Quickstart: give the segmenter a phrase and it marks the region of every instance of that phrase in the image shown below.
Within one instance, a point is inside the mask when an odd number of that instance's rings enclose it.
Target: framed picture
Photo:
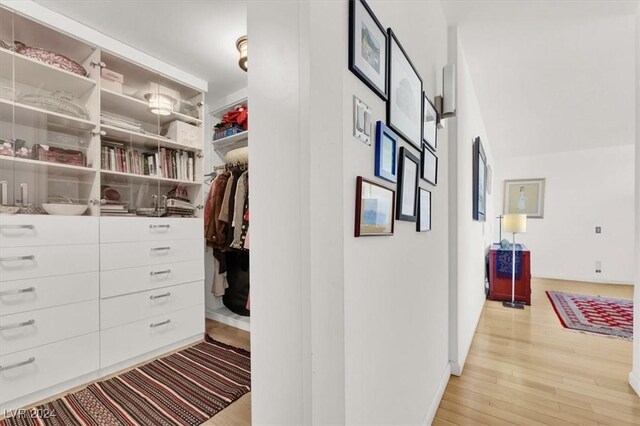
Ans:
[[[480,138],[478,137],[474,140],[473,149],[473,219],[475,220],[484,222],[486,218],[486,157]]]
[[[395,191],[379,184],[359,176],[356,183],[356,203],[355,226],[355,237],[366,236],[372,236],[393,235],[394,231],[394,223]]]
[[[397,158],[398,136],[382,122],[378,120],[376,127],[375,158],[375,176],[382,178],[393,183],[397,183]]]
[[[418,203],[419,212],[418,216],[417,225],[417,231],[420,232],[431,231],[431,192],[423,188],[419,188]]]
[[[414,222],[417,220],[417,191],[419,180],[419,160],[404,147],[400,147],[399,158],[400,158],[398,172],[399,180],[396,213],[396,218],[399,220]]]
[[[425,143],[424,143],[421,158],[421,177],[426,181],[435,186],[437,185],[438,167],[438,159],[437,157]]]
[[[388,47],[387,34],[365,0],[349,0],[349,69],[363,82],[380,97],[386,101],[388,97],[387,71],[388,67]]]
[[[545,178],[539,178],[537,179],[506,180],[504,190],[504,214],[526,214],[528,218],[544,218],[544,212]]]
[[[417,149],[421,150],[422,140],[422,102],[423,88],[422,80],[391,28],[388,30],[389,96],[387,107],[387,125]]]
[[[423,142],[427,144],[433,151],[437,151],[437,128],[438,116],[437,111],[433,103],[429,99],[425,93],[423,96]]]

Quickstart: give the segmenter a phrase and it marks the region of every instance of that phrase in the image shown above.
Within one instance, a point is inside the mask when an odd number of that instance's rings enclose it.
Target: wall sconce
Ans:
[[[435,106],[438,113],[438,128],[444,128],[444,124],[442,120],[456,116],[456,68],[455,64],[447,64],[443,69],[443,81],[442,85],[443,89],[443,96],[437,96],[435,100]]]
[[[246,72],[248,69],[248,56],[247,52],[248,48],[248,41],[247,36],[241,36],[236,42],[236,47],[240,55],[238,66]]]

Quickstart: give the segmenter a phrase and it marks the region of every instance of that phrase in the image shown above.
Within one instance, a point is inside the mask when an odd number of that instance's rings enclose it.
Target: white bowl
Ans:
[[[16,214],[20,209],[20,207],[16,206],[0,206],[0,214],[4,214],[11,215]]]
[[[89,205],[81,204],[57,203],[48,203],[46,204],[42,204],[43,209],[50,215],[82,215],[87,209]]]

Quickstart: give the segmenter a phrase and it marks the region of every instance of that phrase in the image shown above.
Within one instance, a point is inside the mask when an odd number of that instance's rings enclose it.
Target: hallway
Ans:
[[[633,299],[633,286],[603,285],[563,281],[532,279],[532,306],[522,311],[505,309],[499,302],[487,301],[472,344],[462,376],[451,378],[435,418],[433,425],[503,424],[550,425],[572,424],[591,425],[613,425],[640,424],[640,401],[628,384],[628,377],[632,362],[632,342],[600,336],[583,334],[562,327],[545,293],[549,290]]]

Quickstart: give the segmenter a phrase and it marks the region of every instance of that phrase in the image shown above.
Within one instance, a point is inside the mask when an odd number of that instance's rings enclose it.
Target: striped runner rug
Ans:
[[[243,395],[250,391],[250,352],[213,340],[207,336],[205,341],[173,354],[156,360],[107,380],[94,383],[79,391],[34,408],[13,417],[0,421],[0,426],[153,426],[200,425]],[[47,418],[33,418],[42,413]]]

